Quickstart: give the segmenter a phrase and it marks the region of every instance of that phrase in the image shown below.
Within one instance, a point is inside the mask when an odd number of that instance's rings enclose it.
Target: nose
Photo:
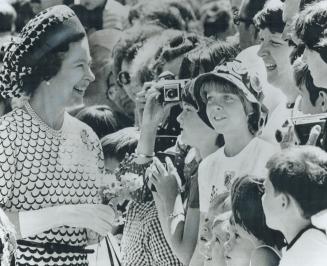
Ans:
[[[181,126],[183,119],[183,112],[185,111],[183,111],[178,115],[177,120],[177,121]]]
[[[231,240],[232,239],[227,240],[223,245],[224,249],[224,253],[226,253],[230,252],[231,248],[231,242],[230,244]]]
[[[308,48],[305,48],[302,56],[302,61],[305,63],[307,63],[308,57]]]
[[[88,81],[93,82],[95,80],[95,76],[90,67],[88,65],[85,75],[87,80],[90,80]]]
[[[265,42],[262,42],[259,49],[257,53],[258,56],[263,58],[264,57],[268,54],[267,48]]]

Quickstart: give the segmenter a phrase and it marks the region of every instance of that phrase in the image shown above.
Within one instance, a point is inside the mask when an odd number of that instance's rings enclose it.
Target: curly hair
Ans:
[[[276,154],[268,161],[266,166],[269,172],[268,176],[273,186],[276,193],[284,193],[290,195],[298,204],[302,210],[303,216],[308,219],[313,215],[327,208],[327,153],[318,147],[307,145],[290,148]]]
[[[143,45],[150,37],[161,33],[164,29],[158,25],[150,24],[146,24],[141,27],[137,26],[132,27],[124,32],[124,34],[116,44],[113,49],[113,56],[114,62],[113,73],[116,78],[114,79],[116,80],[118,75],[121,70],[122,64],[124,60],[131,62],[135,57],[138,51]],[[119,84],[116,85],[120,86]]]
[[[284,23],[282,16],[283,12],[283,6],[282,2],[278,1],[271,1],[267,3],[267,4],[263,9],[256,14],[253,20],[257,28],[262,29],[266,29],[266,28],[272,33],[282,33],[284,29],[285,25],[285,21]]]
[[[295,32],[297,37],[310,49],[315,51],[319,53],[322,59],[327,63],[327,9],[327,1],[322,1],[317,3],[307,6],[304,10],[300,12],[295,22]]]
[[[232,186],[231,193],[231,203],[234,222],[239,225],[243,228],[249,233],[253,235],[258,239],[271,246],[283,247],[284,236],[279,232],[271,229],[266,225],[266,221],[261,200],[263,193],[263,183],[264,179],[262,179],[246,175],[235,180]]]
[[[191,6],[187,1],[183,0],[167,0],[163,1],[159,0],[153,0],[151,1],[143,0],[131,8],[128,19],[131,24],[136,20],[140,20],[142,23],[150,21],[162,26],[167,29],[172,29],[183,30],[188,31],[190,22],[195,22],[195,15],[194,11]]]

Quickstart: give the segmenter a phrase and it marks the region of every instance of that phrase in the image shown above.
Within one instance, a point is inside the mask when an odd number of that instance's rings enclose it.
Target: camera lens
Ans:
[[[175,89],[171,89],[166,92],[166,97],[172,99],[173,99],[177,97],[178,97],[178,91]]]

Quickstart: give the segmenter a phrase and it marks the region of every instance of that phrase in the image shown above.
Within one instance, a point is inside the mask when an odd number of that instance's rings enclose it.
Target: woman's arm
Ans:
[[[113,221],[115,216],[114,212],[110,206],[99,204],[80,204],[76,205],[64,205],[39,209],[39,210],[24,211],[18,212],[5,212],[8,217],[15,227],[18,239],[35,235],[56,227],[67,226],[83,228],[87,228],[92,230],[103,236],[107,234],[111,230]]]

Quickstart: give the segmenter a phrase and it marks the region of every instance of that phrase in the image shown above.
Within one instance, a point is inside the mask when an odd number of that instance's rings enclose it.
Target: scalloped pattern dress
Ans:
[[[95,133],[86,125],[66,113],[61,130],[53,130],[44,123],[29,106],[26,110],[19,108],[0,118],[0,205],[6,211],[22,211],[37,210],[42,208],[66,204],[97,204],[97,187],[95,182],[97,175],[103,173],[104,166],[101,145]],[[16,265],[88,265],[86,254],[68,253],[60,254],[56,253],[50,254],[46,253],[45,249],[18,245]],[[47,242],[81,246],[87,246],[87,230],[83,228],[65,227],[53,228],[45,232],[26,238],[26,240],[37,242]]]

